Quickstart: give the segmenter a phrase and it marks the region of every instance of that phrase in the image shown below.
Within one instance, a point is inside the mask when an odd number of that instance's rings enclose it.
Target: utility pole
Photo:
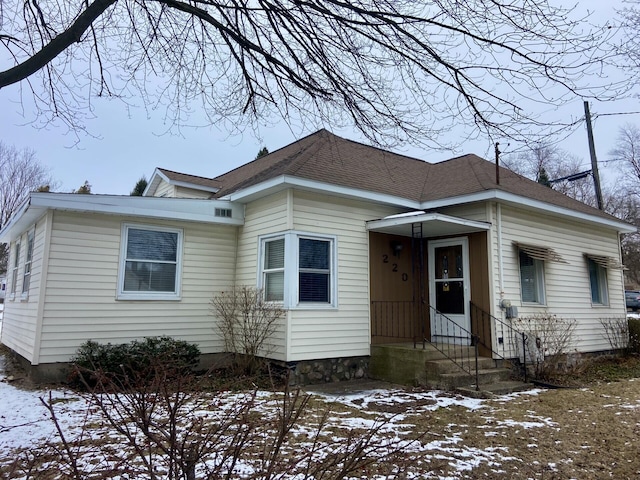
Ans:
[[[499,156],[501,152],[500,153],[499,146],[499,142],[495,142],[495,155],[496,175],[496,184],[500,186],[500,180],[499,161]]]
[[[591,122],[591,118],[588,101],[584,101],[584,105],[585,117],[587,128],[588,137],[590,154],[592,167],[592,174],[595,190],[598,208],[603,211],[603,201],[600,183],[600,180],[595,149],[592,127]]]

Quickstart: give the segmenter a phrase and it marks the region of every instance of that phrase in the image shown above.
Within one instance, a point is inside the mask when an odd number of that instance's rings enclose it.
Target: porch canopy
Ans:
[[[404,213],[389,216],[382,219],[367,221],[366,226],[367,230],[377,232],[402,236],[413,237],[414,225],[421,224],[422,238],[456,235],[489,230],[491,226],[489,222],[476,221],[455,217],[434,212],[427,213],[423,211],[416,211],[412,212]]]

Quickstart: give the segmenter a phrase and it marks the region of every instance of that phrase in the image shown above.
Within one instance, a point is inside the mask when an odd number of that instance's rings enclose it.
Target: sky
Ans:
[[[260,128],[257,135],[248,129],[243,135],[230,136],[226,131],[215,126],[196,129],[187,127],[182,129],[179,135],[167,133],[161,117],[154,112],[149,115],[143,110],[127,109],[117,101],[93,99],[95,118],[84,122],[91,135],[69,133],[65,126],[50,126],[42,130],[26,123],[25,112],[30,120],[29,106],[20,102],[20,86],[12,86],[0,90],[0,140],[19,149],[29,148],[34,150],[39,161],[50,170],[51,175],[58,183],[57,191],[68,192],[78,188],[86,181],[92,184],[92,193],[109,194],[129,194],[138,179],[145,176],[148,180],[156,167],[207,177],[214,177],[254,159],[258,151],[264,146],[273,151],[313,132],[309,130],[292,129],[282,120]],[[619,127],[626,123],[640,124],[640,115],[619,115],[624,112],[640,112],[640,101],[637,97],[610,103],[591,103],[596,151],[599,161],[605,161],[614,145]],[[465,143],[456,151],[434,151],[408,146],[393,149],[397,152],[432,162],[436,162],[467,153],[475,153],[488,159],[493,159],[493,146],[488,139]],[[559,147],[582,158],[584,169],[590,169],[590,164],[586,128],[582,127],[560,143]],[[622,0],[607,2],[579,1],[579,9],[594,9],[598,20],[612,16],[614,8],[622,5]],[[326,128],[343,137],[367,143],[359,132],[349,128],[337,129],[328,124]],[[583,101],[577,98],[565,108],[567,116],[580,117],[583,113]],[[613,170],[603,162],[600,168],[605,183],[614,179]],[[506,154],[510,147],[503,144],[500,149]],[[452,134],[445,142],[456,141]]]

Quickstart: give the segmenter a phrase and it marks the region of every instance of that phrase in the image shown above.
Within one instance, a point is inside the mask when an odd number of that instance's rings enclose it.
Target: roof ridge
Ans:
[[[191,174],[168,169],[160,167],[157,167],[158,170],[162,172],[167,172],[190,177],[199,178],[211,181],[216,179],[213,177],[206,177],[199,175],[195,175]]]
[[[307,135],[289,144],[283,146],[261,157],[256,158],[248,162],[240,164],[236,167],[221,174],[213,178],[215,181],[221,177],[226,176],[239,169],[244,168],[275,154],[282,150],[290,147],[322,132],[332,133],[327,130],[323,128],[322,129]]]

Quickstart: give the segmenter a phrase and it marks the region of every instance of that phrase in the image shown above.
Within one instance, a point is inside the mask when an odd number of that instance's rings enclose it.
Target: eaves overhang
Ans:
[[[611,216],[607,217],[583,212],[541,201],[518,195],[500,190],[495,189],[478,192],[471,194],[423,202],[421,205],[421,210],[431,210],[451,206],[486,201],[494,201],[515,206],[519,208],[570,218],[577,221],[595,224],[614,229],[621,233],[633,233],[637,231],[636,227],[628,223]]]
[[[216,224],[238,226],[244,224],[244,206],[221,200],[194,199],[124,196],[47,193],[34,193],[30,194],[12,217],[9,223],[0,230],[0,242],[9,242],[14,240],[33,224],[49,210],[67,211],[82,213],[96,213],[179,221],[200,222]],[[231,210],[231,217],[216,216],[216,209]]]
[[[441,208],[480,202],[493,201],[516,206],[520,208],[571,218],[577,221],[595,224],[614,229],[621,233],[633,233],[637,231],[635,227],[621,220],[582,212],[497,189],[485,190],[473,193],[420,202],[402,197],[312,180],[289,175],[281,175],[236,191],[220,198],[235,202],[246,203],[257,200],[267,195],[291,188],[313,191],[324,194],[329,194],[341,197],[374,202],[380,204],[388,205],[414,211],[431,211]]]
[[[316,181],[289,175],[282,175],[231,193],[220,198],[234,202],[247,203],[254,201],[271,194],[291,188],[317,192],[347,198],[370,201],[380,204],[390,205],[415,210],[420,208],[420,202],[397,196],[375,192],[368,190],[352,188],[329,183]]]

